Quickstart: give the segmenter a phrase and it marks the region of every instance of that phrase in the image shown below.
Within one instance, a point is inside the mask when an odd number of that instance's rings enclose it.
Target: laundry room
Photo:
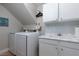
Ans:
[[[0,56],[79,56],[79,3],[0,3]]]

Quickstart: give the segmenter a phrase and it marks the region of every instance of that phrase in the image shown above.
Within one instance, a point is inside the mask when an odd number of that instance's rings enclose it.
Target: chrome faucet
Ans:
[[[58,33],[57,36],[62,36],[62,34],[60,33]]]

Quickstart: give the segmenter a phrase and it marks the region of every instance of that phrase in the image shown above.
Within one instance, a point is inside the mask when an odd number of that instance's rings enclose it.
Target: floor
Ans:
[[[2,53],[0,53],[0,56],[16,56],[9,51]]]

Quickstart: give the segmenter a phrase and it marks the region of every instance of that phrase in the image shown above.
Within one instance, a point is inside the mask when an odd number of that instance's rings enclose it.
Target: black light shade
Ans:
[[[36,16],[36,17],[40,17],[43,16],[43,12],[42,14],[39,10],[39,12]]]

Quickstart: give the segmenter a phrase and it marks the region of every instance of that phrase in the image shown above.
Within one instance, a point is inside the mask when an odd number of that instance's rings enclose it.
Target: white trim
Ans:
[[[10,48],[5,48],[7,49],[0,50],[0,54],[1,54],[8,51],[9,49]]]

